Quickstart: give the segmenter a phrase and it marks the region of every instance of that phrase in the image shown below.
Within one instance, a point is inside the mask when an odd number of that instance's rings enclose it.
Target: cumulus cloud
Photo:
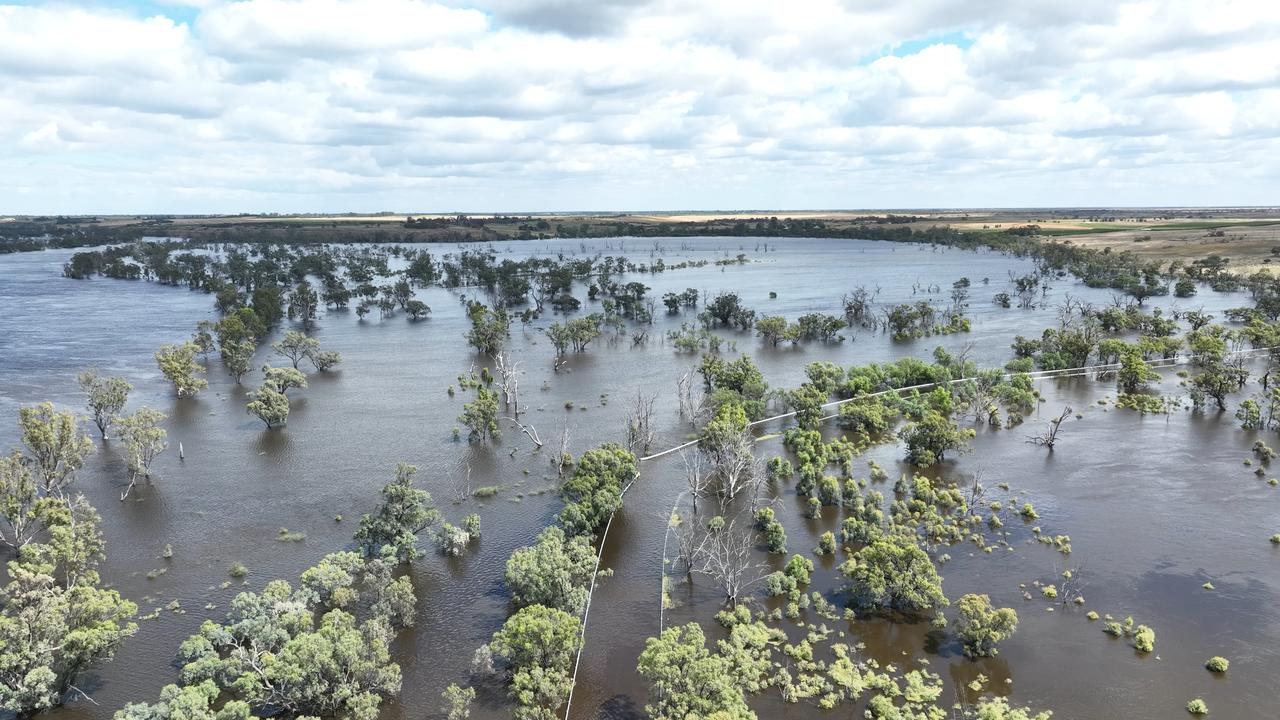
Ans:
[[[369,210],[444,211],[785,207],[900,207],[1119,204],[1247,204],[1273,202],[1280,166],[1280,5],[1269,0],[1025,0],[1015,3],[957,3],[947,0],[480,0],[162,0],[109,7],[99,1],[7,6],[0,0],[0,199],[0,212],[196,212]]]

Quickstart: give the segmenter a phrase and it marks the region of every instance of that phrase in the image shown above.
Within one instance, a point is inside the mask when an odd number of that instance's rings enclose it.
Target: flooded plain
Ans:
[[[48,400],[70,409],[84,406],[73,376],[90,365],[134,383],[129,408],[147,405],[167,413],[170,449],[157,460],[155,480],[118,500],[127,475],[117,447],[101,443],[75,484],[102,513],[108,556],[102,574],[145,612],[163,610],[81,685],[97,702],[75,701],[50,715],[101,720],[130,701],[153,701],[163,685],[177,680],[174,656],[179,643],[207,618],[221,619],[240,585],[222,588],[233,562],[246,565],[251,590],[274,578],[292,579],[327,553],[347,548],[359,514],[371,510],[398,462],[413,463],[447,519],[478,511],[485,531],[478,546],[459,559],[429,553],[410,567],[418,599],[417,622],[393,648],[405,674],[403,694],[383,711],[386,719],[437,717],[441,689],[466,680],[472,652],[502,624],[509,610],[502,572],[511,551],[532,541],[560,508],[547,451],[539,452],[513,427],[488,446],[453,439],[465,395],[445,392],[461,374],[489,363],[462,339],[468,323],[457,293],[434,287],[416,294],[433,309],[428,320],[357,318],[354,310],[322,311],[311,334],[345,358],[338,372],[310,375],[310,387],[296,394],[287,428],[270,430],[244,411],[245,393],[213,358],[209,362],[209,388],[193,399],[175,399],[151,358],[156,346],[187,339],[199,319],[216,319],[211,295],[145,282],[63,279],[61,269],[71,250],[0,255],[0,448],[17,445],[17,406]],[[994,692],[1067,718],[1163,718],[1183,716],[1187,699],[1203,696],[1216,718],[1260,718],[1280,715],[1274,677],[1280,662],[1280,550],[1267,539],[1280,530],[1280,493],[1243,464],[1257,435],[1241,431],[1230,411],[1143,416],[1096,402],[1115,395],[1114,384],[1081,378],[1037,383],[1046,401],[1021,427],[979,431],[971,451],[931,470],[958,483],[1004,484],[1037,509],[1044,534],[1069,534],[1086,604],[1078,607],[1024,599],[1022,585],[1056,581],[1064,556],[1032,539],[1031,529],[1015,518],[1008,526],[1011,548],[990,554],[959,544],[940,568],[948,598],[979,591],[1018,611],[1020,627],[993,658],[966,660],[955,641],[931,633],[930,625],[868,620],[835,623],[872,658],[906,667],[924,663],[954,686],[944,700],[967,699],[965,685],[983,673]],[[524,241],[492,245],[498,257],[624,255],[638,261],[716,260],[744,253],[750,262],[625,276],[649,285],[651,297],[695,287],[707,295],[730,290],[760,314],[840,313],[840,297],[858,286],[879,287],[878,304],[948,299],[923,289],[970,277],[972,332],[906,341],[862,330],[839,342],[772,348],[748,333],[717,331],[754,358],[772,387],[791,388],[803,381],[805,364],[822,360],[846,366],[931,354],[938,345],[995,368],[1011,359],[1010,340],[1057,324],[1056,306],[1067,294],[1103,306],[1112,294],[1059,278],[1037,309],[999,308],[989,298],[1032,269],[1031,261],[1002,255],[887,243],[800,239],[682,238],[666,240]],[[681,443],[692,430],[677,415],[676,379],[697,365],[698,356],[676,351],[663,335],[694,316],[659,313],[646,345],[604,337],[555,372],[552,347],[540,331],[559,317],[549,314],[526,330],[514,322],[509,346],[525,372],[521,385],[529,420],[546,440],[568,429],[574,454],[622,437],[636,392],[655,394],[659,449]],[[575,718],[642,717],[646,689],[633,668],[645,638],[658,633],[667,517],[686,483],[678,455],[645,464],[607,538],[603,565],[615,571],[595,591],[571,715]],[[808,553],[822,532],[840,528],[837,507],[811,521],[790,484],[774,486],[791,553]],[[720,595],[702,581],[675,585],[665,624],[699,620],[713,637]],[[1143,656],[1084,617],[1089,609],[1150,625],[1157,633],[1156,652]],[[1217,312],[1248,300],[1203,289],[1194,299],[1152,298],[1149,307]],[[780,702],[774,694],[752,699],[760,717],[848,716],[849,705],[833,711]],[[1067,403],[1078,410],[1052,454],[1025,441]],[[894,478],[909,470],[897,445],[875,446],[856,462],[855,477],[874,459]],[[839,556],[818,558],[813,586],[838,604]],[[482,690],[472,717],[508,717],[502,692]],[[1215,654],[1231,659],[1231,671],[1219,678],[1202,667]],[[757,444],[762,457],[784,453],[776,437]],[[1180,393],[1177,376],[1166,371],[1160,392]],[[279,542],[281,527],[307,535],[301,542]],[[501,492],[481,501],[470,490],[494,484]],[[273,361],[264,342],[254,364]],[[459,246],[430,245],[437,257]]]

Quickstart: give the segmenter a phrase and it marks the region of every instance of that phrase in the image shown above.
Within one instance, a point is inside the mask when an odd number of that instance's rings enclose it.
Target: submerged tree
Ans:
[[[257,390],[249,393],[245,411],[258,417],[270,428],[286,424],[290,411],[290,404],[287,396],[272,385],[265,384]]]
[[[302,323],[304,328],[309,328],[316,318],[319,301],[317,294],[308,280],[304,279],[289,293],[287,310],[289,319],[297,319]]]
[[[413,479],[417,472],[416,466],[401,463],[397,468],[395,479],[383,487],[381,493],[383,499],[373,514],[364,514],[354,538],[361,547],[366,557],[377,557],[385,551],[403,563],[422,555],[418,545],[418,535],[441,520],[439,511],[435,508],[429,492],[413,487]]]
[[[130,475],[130,482],[120,498],[124,500],[135,485],[138,478],[151,478],[151,465],[155,457],[167,448],[167,431],[159,425],[167,418],[163,413],[143,406],[130,415],[118,419],[120,434],[124,444]]]
[[[230,340],[222,344],[222,356],[224,364],[230,374],[235,380],[238,385],[244,376],[252,370],[252,361],[257,347],[252,340],[242,339],[240,340]]]
[[[92,368],[77,375],[77,382],[82,390],[87,396],[87,405],[98,428],[102,439],[107,441],[109,428],[126,403],[132,386],[124,377],[102,377],[96,369]]]
[[[514,715],[517,720],[554,720],[557,710],[563,706],[572,688],[572,664],[580,643],[580,623],[577,617],[562,610],[534,604],[521,609],[509,618],[500,630],[495,633],[490,644],[493,653],[505,662],[510,678],[509,689],[517,704]]]
[[[552,526],[542,532],[533,546],[521,548],[512,553],[507,563],[505,579],[517,608],[536,604],[564,610],[577,614],[582,612],[587,600],[587,587],[594,573],[596,555],[590,543],[585,536],[567,537],[562,529]]]
[[[81,433],[76,415],[68,411],[57,411],[51,403],[45,402],[33,407],[19,407],[19,422],[22,440],[30,455],[35,475],[44,493],[49,494],[58,492],[71,482],[76,471],[82,468],[86,459],[93,451],[94,446],[89,437]]]
[[[303,573],[297,588],[280,579],[268,583],[261,593],[242,592],[233,600],[225,624],[208,620],[180,648],[182,688],[166,688],[158,705],[128,705],[116,720],[149,720],[191,718],[206,720],[243,720],[252,708],[259,715],[339,717],[355,720],[376,720],[381,701],[400,692],[401,668],[391,659],[389,646],[396,630],[412,620],[413,590],[407,578],[392,579],[390,568],[380,560],[365,561],[356,553],[334,553]],[[231,698],[215,715],[211,705],[222,692]],[[175,714],[174,701],[183,703]]]
[[[959,599],[956,604],[959,615],[953,622],[954,631],[963,644],[965,654],[970,657],[995,656],[998,652],[996,644],[1016,632],[1018,621],[1016,610],[1010,608],[994,608],[987,594],[966,594]]]
[[[500,350],[509,332],[509,320],[507,314],[500,309],[494,309],[473,301],[468,304],[467,312],[472,328],[466,335],[468,341],[477,351],[491,355]]]
[[[699,625],[691,622],[686,625],[666,628],[658,638],[649,637],[637,663],[637,671],[650,685],[650,700],[645,707],[646,714],[654,720],[685,720],[689,718],[716,718],[720,720],[747,720],[755,717],[746,702],[740,669],[730,658],[708,649],[703,631]]]
[[[199,376],[205,374],[205,368],[194,360],[199,348],[193,343],[189,341],[179,345],[165,344],[154,354],[160,371],[174,386],[176,392],[179,397],[192,397],[208,386],[207,380]]]
[[[496,393],[483,386],[478,386],[475,400],[465,404],[462,413],[457,420],[469,429],[469,440],[482,442],[499,435],[498,416],[498,399]]]
[[[945,453],[952,451],[965,452],[968,448],[968,441],[976,432],[972,429],[960,430],[949,418],[930,408],[919,421],[909,424],[900,432],[900,436],[907,446],[907,460],[918,467],[928,467],[944,459]]]
[[[294,369],[297,369],[301,361],[309,355],[319,350],[320,344],[318,340],[308,337],[305,333],[291,330],[286,332],[283,338],[270,346],[277,353],[290,360]]]
[[[293,368],[275,368],[269,365],[264,365],[262,369],[264,375],[263,386],[268,386],[282,394],[287,394],[288,390],[296,388],[307,388],[306,376],[298,370]]]
[[[948,602],[942,590],[942,581],[928,555],[916,545],[913,538],[890,535],[874,541],[860,550],[842,566],[841,570],[850,580],[849,596],[850,604],[858,610],[871,612],[887,610],[915,613],[946,606]]]
[[[48,498],[40,522],[44,542],[27,544],[18,558],[8,564],[9,583],[0,590],[0,698],[0,708],[21,719],[61,704],[68,693],[83,693],[75,684],[80,675],[97,663],[110,660],[124,639],[136,632],[137,626],[131,621],[138,607],[114,590],[103,589],[97,569],[104,547],[98,514],[81,495],[74,498]]]

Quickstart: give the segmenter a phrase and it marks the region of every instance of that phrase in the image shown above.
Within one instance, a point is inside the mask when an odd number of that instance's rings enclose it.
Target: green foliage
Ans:
[[[998,654],[997,643],[1013,634],[1017,627],[1018,621],[1016,611],[1011,608],[993,608],[988,595],[966,594],[957,601],[958,616],[953,622],[954,631],[963,644],[965,654],[970,657],[994,656]]]
[[[288,330],[283,338],[271,345],[272,350],[291,361],[292,367],[296,370],[303,359],[309,355],[319,351],[320,344],[318,340],[309,337],[303,332]]]
[[[768,551],[773,554],[786,554],[786,535],[784,526],[776,518],[773,509],[769,507],[762,507],[756,511],[754,519],[756,529],[763,535]]]
[[[457,420],[469,429],[468,440],[474,442],[483,442],[500,434],[498,422],[498,393],[480,385],[476,390],[476,399],[463,405],[463,411]]]
[[[916,613],[947,605],[948,601],[942,591],[941,580],[929,556],[909,538],[893,535],[878,539],[860,550],[840,568],[850,581],[849,604],[856,609],[870,612],[888,610]]]
[[[1133,639],[1134,647],[1139,651],[1148,653],[1154,651],[1155,639],[1155,633],[1150,627],[1143,625],[1139,625],[1133,634]]]
[[[580,643],[578,618],[562,610],[538,605],[530,605],[513,614],[494,635],[490,644],[494,654],[505,661],[510,673],[510,691],[518,706],[514,716],[520,720],[553,720],[556,712],[565,702],[572,687],[571,668]]]
[[[205,373],[204,367],[194,360],[199,348],[193,343],[188,341],[179,345],[162,345],[154,356],[160,370],[167,380],[172,383],[179,397],[193,397],[208,385],[207,381],[199,376]]]
[[[220,691],[211,679],[196,684],[184,686],[170,684],[161,689],[159,702],[153,704],[139,703],[130,703],[115,713],[114,720],[248,720],[253,717],[250,707],[244,701],[234,700],[225,703],[221,709],[214,709]]]
[[[1205,667],[1211,672],[1218,673],[1226,673],[1229,667],[1229,662],[1226,658],[1219,656],[1213,656],[1205,663]]]
[[[269,365],[264,365],[262,369],[264,375],[263,386],[270,387],[281,394],[287,394],[288,390],[296,388],[307,388],[307,381],[305,375],[295,368],[275,368]]]
[[[440,521],[440,514],[433,505],[429,492],[413,487],[413,480],[418,468],[414,466],[402,463],[397,467],[395,479],[383,487],[381,493],[383,499],[373,514],[364,514],[354,538],[361,547],[366,557],[376,557],[385,553],[403,562],[418,557],[422,554],[417,544],[419,534]]]
[[[51,403],[46,402],[32,407],[19,407],[19,424],[22,441],[27,449],[32,467],[32,474],[45,494],[56,492],[70,484],[76,471],[82,468],[87,457],[92,453],[94,446],[89,437],[81,433],[76,415],[67,411],[57,411]]]
[[[665,629],[659,637],[647,639],[637,665],[638,672],[650,685],[650,702],[646,704],[645,711],[652,720],[687,720],[691,718],[714,718],[718,720],[754,720],[755,716],[747,705],[742,683],[743,673],[726,657],[707,648],[703,630],[695,623]]]
[[[601,325],[604,319],[602,315],[594,313],[585,317],[569,320],[564,323],[553,323],[546,331],[547,336],[559,355],[563,355],[571,345],[576,352],[584,352],[590,343],[601,335]]]
[[[494,309],[472,300],[468,305],[467,312],[471,325],[471,330],[467,332],[466,337],[469,343],[478,351],[490,355],[494,354],[500,350],[509,333],[509,319],[506,313],[499,309]]]
[[[8,566],[8,582],[0,591],[0,695],[0,708],[21,718],[59,705],[81,674],[97,663],[110,660],[124,639],[135,633],[137,626],[131,621],[138,607],[113,590],[103,589],[97,569],[104,545],[98,515],[82,496],[60,497],[41,500],[42,543],[29,542]]]
[[[557,519],[568,535],[592,535],[621,505],[621,488],[637,476],[638,469],[635,455],[617,443],[608,443],[583,454],[579,459],[572,475],[563,481],[560,491],[566,505],[558,515]]]
[[[1201,698],[1195,698],[1187,703],[1186,708],[1188,712],[1194,715],[1203,715],[1209,712],[1207,704]]]
[[[287,396],[273,386],[264,384],[260,389],[249,392],[246,407],[247,412],[256,416],[264,422],[268,428],[286,424],[290,410],[290,405]]]
[[[132,385],[124,377],[104,377],[98,374],[96,369],[92,368],[77,375],[77,382],[81,389],[87,395],[87,407],[92,414],[92,418],[99,429],[102,439],[107,440],[109,427],[123,408],[132,389]]]
[[[543,530],[534,546],[517,549],[509,558],[506,567],[505,580],[512,593],[512,600],[518,608],[537,604],[580,615],[587,601],[587,589],[593,574],[596,560],[594,550],[585,536],[567,537],[561,528],[553,526]]]
[[[400,692],[401,670],[390,658],[389,644],[394,636],[393,628],[412,620],[413,594],[408,578],[393,580],[389,567],[379,560],[363,561],[356,553],[336,553],[305,572],[297,590],[281,579],[268,583],[261,593],[243,592],[233,600],[225,624],[208,621],[179,648],[182,684],[194,687],[211,681],[234,699],[254,707],[269,707],[292,716],[340,716],[360,720],[375,720],[381,701]]]
[[[928,467],[944,459],[945,453],[949,451],[965,452],[969,449],[968,440],[976,434],[973,429],[961,430],[945,416],[933,410],[928,410],[920,420],[909,424],[900,433],[900,437],[907,445],[907,460],[918,467]]]
[[[462,688],[455,683],[451,683],[442,693],[444,704],[441,710],[448,720],[468,720],[471,712],[471,705],[477,695],[475,689],[471,687]]]
[[[117,420],[120,437],[123,442],[125,453],[130,471],[135,476],[150,476],[150,467],[155,457],[167,448],[167,432],[159,425],[167,418],[164,413],[143,406],[130,415]]]

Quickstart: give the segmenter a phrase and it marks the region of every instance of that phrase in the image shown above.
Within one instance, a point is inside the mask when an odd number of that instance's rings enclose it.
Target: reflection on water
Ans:
[[[258,590],[270,578],[292,578],[326,553],[348,546],[357,517],[372,507],[398,461],[414,463],[447,518],[480,512],[485,534],[475,550],[462,558],[423,557],[409,569],[419,600],[418,623],[395,647],[405,675],[403,698],[385,710],[386,718],[429,716],[446,684],[464,681],[472,651],[501,624],[508,610],[501,574],[510,551],[531,541],[558,510],[550,461],[514,429],[488,448],[453,441],[452,431],[466,394],[447,395],[459,374],[486,363],[464,345],[465,316],[455,296],[437,287],[417,294],[434,309],[428,321],[358,319],[350,311],[322,314],[313,334],[345,357],[339,373],[310,377],[310,388],[297,392],[288,428],[269,430],[244,411],[245,394],[212,359],[207,392],[178,401],[162,383],[150,355],[158,345],[187,337],[197,320],[213,317],[210,296],[142,282],[61,279],[60,269],[70,250],[0,256],[0,420],[0,448],[16,443],[16,406],[44,400],[79,408],[73,374],[91,365],[134,382],[131,406],[148,405],[168,413],[171,449],[156,462],[157,477],[120,502],[125,469],[116,444],[101,444],[76,484],[102,512],[109,556],[103,574],[146,612],[176,599],[186,614],[163,611],[124,646],[116,661],[85,683],[99,704],[76,701],[56,715],[104,719],[129,700],[150,700],[177,675],[172,663],[178,644],[207,617],[221,617],[240,584],[220,589],[233,562],[248,566],[247,586]],[[1021,627],[996,658],[973,662],[926,624],[836,623],[873,658],[911,668],[924,659],[959,691],[981,672],[996,692],[1057,710],[1059,717],[1173,718],[1191,696],[1203,696],[1218,717],[1265,717],[1278,709],[1271,692],[1280,628],[1272,609],[1280,595],[1279,552],[1265,541],[1280,528],[1279,495],[1240,464],[1255,438],[1234,428],[1230,414],[1143,417],[1094,405],[1111,387],[1078,380],[1043,383],[1046,414],[1069,402],[1086,416],[1070,424],[1054,454],[1022,442],[1043,417],[1022,428],[978,434],[974,451],[938,469],[946,477],[1008,483],[1036,505],[1045,533],[1070,533],[1089,608],[1149,624],[1157,630],[1157,653],[1143,658],[1074,609],[1047,612],[1044,601],[1023,601],[1019,585],[1053,580],[1062,558],[1015,527],[1015,551],[989,556],[958,545],[942,571],[949,597],[981,591],[1019,610]],[[1033,335],[1056,321],[1053,306],[1066,292],[1101,306],[1111,294],[1059,279],[1041,310],[999,309],[988,300],[1031,264],[998,255],[879,243],[809,240],[750,240],[716,238],[652,241],[514,242],[494,246],[500,255],[625,253],[637,260],[710,259],[745,252],[756,261],[744,266],[689,269],[642,277],[654,296],[691,287],[710,293],[731,289],[762,314],[837,312],[841,295],[859,285],[880,288],[880,302],[912,302],[912,287],[972,279],[972,333],[898,343],[863,331],[843,343],[771,348],[745,333],[723,333],[753,355],[773,386],[795,386],[808,362],[824,359],[846,365],[928,354],[938,344],[992,366],[1005,363],[1013,335]],[[647,464],[611,531],[604,563],[616,572],[597,590],[574,708],[575,717],[639,717],[646,698],[633,668],[644,638],[657,632],[664,518],[684,483],[678,456]],[[532,422],[550,447],[567,426],[574,453],[622,436],[628,401],[638,389],[657,394],[658,448],[676,444],[690,432],[678,419],[674,382],[698,360],[675,352],[662,337],[692,315],[659,316],[647,346],[603,338],[557,374],[539,328],[513,328],[511,346],[527,373],[521,384]],[[790,486],[778,486],[791,550],[804,552],[841,519],[830,507],[821,520],[806,520]],[[712,588],[676,585],[668,623],[710,618],[720,597]],[[1155,306],[1220,310],[1243,301],[1206,290],[1193,300],[1157,299]],[[506,717],[509,711],[499,688],[481,686],[475,717]],[[762,717],[808,717],[819,711],[767,697],[756,703]],[[838,561],[817,562],[814,588],[838,586]],[[885,445],[868,453],[896,477],[900,449]],[[1231,658],[1231,672],[1217,679],[1201,668],[1211,654]],[[499,495],[480,502],[469,491],[485,485],[502,485]],[[308,535],[299,544],[276,541],[281,526]],[[777,439],[760,447],[767,456],[781,452]],[[272,361],[264,349],[254,364]]]

